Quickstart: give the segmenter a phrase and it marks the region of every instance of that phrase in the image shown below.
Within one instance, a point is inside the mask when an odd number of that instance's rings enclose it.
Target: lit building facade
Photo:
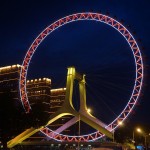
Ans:
[[[59,88],[57,89],[51,89],[51,93],[50,106],[50,111],[51,109],[50,113],[52,114],[58,110],[62,105],[64,103],[66,91],[66,88]]]
[[[34,110],[36,106],[37,108],[37,104],[40,108],[40,110],[44,111],[45,113],[49,114],[50,108],[50,97],[51,83],[51,79],[47,78],[38,78],[40,79],[28,80],[27,81],[27,91],[28,99],[33,110]]]
[[[3,67],[0,68],[0,98],[3,94],[7,94],[8,93],[11,97],[10,101],[11,100],[14,102],[10,102],[16,106],[16,108],[21,106],[20,98],[19,89],[19,81],[20,75],[21,65],[17,64],[18,65],[15,65]]]
[[[56,112],[60,107],[62,107],[63,104],[65,99],[66,92],[66,88],[59,88],[57,89],[51,89],[51,93],[50,106],[50,114],[52,114]],[[69,116],[65,116],[57,120],[51,124],[49,125],[50,129],[55,130],[57,129],[65,123],[72,117]],[[70,129],[69,131],[67,128],[64,132],[63,130],[63,133],[68,134],[69,134]]]
[[[66,88],[51,89],[51,79],[47,78],[38,78],[40,79],[27,80],[27,91],[28,99],[32,109],[32,112],[38,116],[38,114],[42,116],[43,114],[43,119],[47,118],[52,114],[56,112],[63,104],[65,99],[66,89]],[[1,96],[5,93],[10,93],[13,101],[14,102],[10,103],[14,105],[14,107],[19,108],[23,113],[24,111],[20,98],[19,85],[20,74],[21,68],[22,66],[18,64],[16,65],[14,65],[3,67],[0,68],[0,98],[2,101]],[[50,128],[54,130],[55,130],[61,126],[71,118],[70,116],[65,116],[54,122],[50,125]],[[69,131],[68,129],[63,132],[69,134],[70,129]],[[33,120],[34,122],[34,117]]]

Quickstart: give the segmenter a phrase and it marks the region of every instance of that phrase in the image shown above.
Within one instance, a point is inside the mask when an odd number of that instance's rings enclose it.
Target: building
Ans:
[[[8,109],[7,114],[11,113],[12,116],[12,112],[15,113],[22,113],[24,118],[24,110],[20,99],[19,82],[20,77],[21,65],[17,64],[18,65],[14,65],[2,67],[0,69],[0,98],[1,102],[0,111],[4,111]],[[50,105],[49,107],[50,101],[50,94],[51,84],[51,80],[47,78],[43,78],[41,79],[28,80],[27,83],[27,89],[29,101],[32,108],[32,114],[30,118],[34,118],[29,120],[31,120],[30,123],[26,123],[30,125],[32,121],[34,126],[34,120],[38,120],[42,123],[43,121],[45,124],[46,120],[45,119],[49,117],[49,113]],[[21,117],[20,120],[22,119]]]
[[[22,112],[24,112],[20,99],[19,86],[19,82],[21,66],[17,64],[17,65],[8,66],[2,67],[0,67],[0,121],[1,119],[0,126],[0,135],[1,139],[5,139],[5,133],[10,139],[11,137],[20,133],[24,127],[24,123],[22,123],[23,121]]]
[[[51,79],[47,78],[38,78],[40,79],[27,80],[27,91],[28,99],[30,103],[32,109],[34,110],[34,107],[37,105],[39,105],[43,111],[49,114],[50,108],[50,97],[51,83]]]
[[[50,106],[50,114],[52,114],[58,110],[63,104],[65,99],[66,88],[60,88],[56,89],[51,89],[51,93]]]
[[[19,89],[19,81],[20,75],[21,65],[17,64],[18,65],[15,65],[3,67],[0,68],[0,97],[4,94],[8,95],[7,94],[11,97],[11,102],[12,100],[11,104],[12,104],[17,108],[21,106],[20,98]]]
[[[30,121],[33,121],[38,120],[42,125],[48,121],[50,115],[54,113],[62,106],[65,99],[66,88],[51,89],[51,79],[47,78],[38,78],[40,79],[27,80],[27,91],[28,99],[32,109],[32,111],[33,117],[32,115],[33,120]],[[13,65],[0,68],[0,97],[5,94],[7,95],[9,93],[11,96],[11,106],[13,103],[14,107],[19,108],[23,113],[24,111],[20,98],[19,87],[19,81],[20,77],[21,65],[17,64],[18,65]],[[70,119],[70,116],[65,116],[54,122],[50,125],[50,129],[55,130],[61,126]],[[63,132],[64,133],[70,134],[68,129]]]
[[[6,93],[8,93],[11,95],[11,99],[14,101],[12,102],[16,107],[20,107],[20,105],[23,109],[20,99],[19,84],[21,65],[17,64],[18,65],[15,65],[3,67],[0,68],[0,96],[1,96]],[[43,79],[39,79],[29,80],[27,82],[27,92],[29,101],[32,108],[34,109],[35,104],[39,104],[41,105],[41,109],[46,112],[49,112],[50,105],[49,107],[50,99],[51,81],[50,79],[46,78],[41,78]]]
[[[59,88],[57,89],[51,89],[51,93],[50,106],[50,114],[52,114],[56,112],[60,107],[62,107],[63,104],[65,99],[66,92],[66,88]],[[69,120],[71,119],[71,116],[66,116],[62,117],[51,124],[49,125],[50,129],[55,130],[57,129]],[[69,134],[69,131],[71,130],[66,129],[66,130],[62,132],[65,134]]]

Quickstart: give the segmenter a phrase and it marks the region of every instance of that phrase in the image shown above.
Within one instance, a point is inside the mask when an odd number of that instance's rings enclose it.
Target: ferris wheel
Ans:
[[[117,121],[122,122],[127,119],[130,114],[135,106],[139,98],[141,92],[143,80],[143,64],[141,52],[136,41],[135,40],[133,36],[128,30],[128,29],[119,22],[116,20],[108,16],[102,14],[96,13],[86,12],[82,12],[84,13],[78,13],[70,15],[60,19],[53,23],[43,30],[33,42],[27,52],[23,61],[20,76],[20,95],[22,103],[26,112],[30,114],[31,108],[30,103],[29,103],[27,94],[26,85],[26,79],[31,59],[38,47],[47,36],[57,29],[69,23],[74,22],[87,20],[92,21],[97,21],[97,22],[106,24],[113,28],[121,34],[124,38],[128,44],[131,50],[134,57],[135,69],[135,74],[134,85],[129,99],[127,103],[124,107],[120,114],[112,121],[107,125],[105,127],[107,130],[108,128],[110,132],[113,132],[119,125]],[[65,135],[61,134],[58,132],[53,131],[47,127],[46,126],[42,128],[41,127],[40,131],[45,134],[45,135],[58,141],[93,141],[103,137],[105,135],[98,131],[89,134],[77,136]]]

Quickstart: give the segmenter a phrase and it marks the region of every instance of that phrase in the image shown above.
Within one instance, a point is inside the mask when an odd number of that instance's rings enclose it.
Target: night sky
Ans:
[[[28,79],[31,79],[43,77],[48,77],[52,79],[52,88],[57,88],[65,86],[67,70],[67,66],[75,66],[78,71],[86,74],[87,88],[87,103],[93,110],[92,114],[93,114],[105,122],[108,123],[117,116],[124,107],[128,100],[132,91],[135,74],[135,67],[132,53],[125,39],[114,29],[102,23],[91,21],[82,21],[68,24],[58,29],[48,36],[38,48],[31,61],[28,73]],[[150,91],[149,68],[150,62],[149,58],[150,54],[150,44],[149,40],[150,34],[150,8],[149,10],[150,0],[128,0],[124,1],[112,0],[100,0],[90,1],[86,0],[78,1],[71,1],[67,0],[63,1],[42,1],[41,3],[36,1],[6,1],[8,0],[0,2],[0,42],[1,46],[0,51],[0,66],[5,66],[15,64],[21,64],[29,46],[42,30],[55,21],[65,16],[79,12],[96,12],[108,15],[123,23],[135,37],[142,52],[144,60],[145,76],[143,90],[137,106],[129,120],[133,125],[143,125],[150,126],[150,99]],[[78,106],[78,94],[74,94],[74,104]],[[75,93],[79,93],[76,89]]]

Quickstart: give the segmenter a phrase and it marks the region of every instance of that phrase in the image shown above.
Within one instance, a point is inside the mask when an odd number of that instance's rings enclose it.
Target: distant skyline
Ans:
[[[113,29],[103,24],[94,23],[87,21],[79,23],[77,22],[62,27],[47,37],[39,47],[32,60],[29,68],[28,79],[34,78],[45,77],[51,78],[55,88],[64,86],[67,72],[67,67],[73,65],[81,72],[87,74],[87,92],[92,91],[92,92],[98,90],[95,95],[87,93],[88,98],[101,99],[102,101],[96,101],[92,103],[88,101],[89,105],[94,109],[96,109],[95,114],[104,120],[110,119],[110,113],[114,117],[121,111],[128,99],[134,80],[134,63],[132,54],[125,40]],[[150,112],[149,108],[150,102],[150,92],[149,67],[150,63],[149,59],[150,53],[150,45],[149,41],[150,31],[149,27],[150,23],[148,19],[150,16],[150,12],[149,8],[150,2],[146,0],[142,1],[130,1],[128,0],[124,2],[115,0],[99,1],[87,1],[83,0],[82,2],[76,1],[72,2],[68,1],[63,2],[57,1],[41,3],[37,2],[23,1],[19,1],[7,2],[3,1],[0,7],[0,16],[1,20],[0,29],[0,39],[1,43],[0,58],[0,66],[4,66],[16,64],[22,64],[23,59],[27,50],[33,41],[43,29],[55,21],[65,16],[78,12],[88,11],[97,12],[108,15],[123,23],[135,37],[138,43],[144,57],[145,72],[144,86],[143,91],[136,109],[135,108],[135,113],[130,120],[133,124],[145,124],[150,125]],[[107,109],[107,112],[103,112]]]

